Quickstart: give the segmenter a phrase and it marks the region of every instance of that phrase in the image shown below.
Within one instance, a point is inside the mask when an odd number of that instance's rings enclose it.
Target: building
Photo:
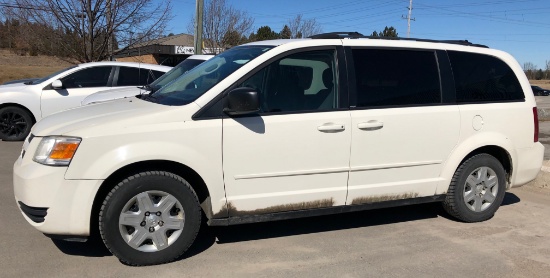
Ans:
[[[137,44],[131,48],[122,50],[115,53],[114,57],[117,61],[138,62],[174,66],[194,54],[194,39],[193,35],[185,34],[179,34]]]

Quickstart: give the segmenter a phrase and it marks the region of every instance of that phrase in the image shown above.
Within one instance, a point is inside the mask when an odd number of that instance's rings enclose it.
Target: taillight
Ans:
[[[534,142],[538,142],[539,130],[539,126],[538,115],[537,108],[535,107],[533,107],[534,125]]]

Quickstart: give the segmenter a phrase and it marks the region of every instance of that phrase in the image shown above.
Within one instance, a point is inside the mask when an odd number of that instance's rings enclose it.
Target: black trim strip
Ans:
[[[291,211],[257,215],[238,216],[220,219],[211,219],[207,222],[209,226],[224,226],[263,222],[284,220],[288,219],[319,216],[334,214],[360,211],[383,208],[435,202],[441,202],[445,200],[446,194],[438,195],[424,197],[380,202],[376,203],[356,205],[348,205],[326,208]]]
[[[20,201],[18,201],[18,203],[22,212],[30,219],[34,222],[39,223],[41,223],[45,221],[45,216],[46,218],[48,208],[44,207],[32,207],[27,205]]]

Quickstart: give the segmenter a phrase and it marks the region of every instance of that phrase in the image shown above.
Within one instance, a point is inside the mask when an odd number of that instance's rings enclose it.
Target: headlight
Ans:
[[[47,165],[62,166],[70,165],[69,164],[75,153],[81,141],[81,138],[65,137],[43,137],[34,155],[33,160],[38,163]]]

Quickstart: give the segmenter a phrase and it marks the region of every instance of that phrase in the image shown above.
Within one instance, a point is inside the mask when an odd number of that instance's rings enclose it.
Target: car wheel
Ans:
[[[33,122],[32,118],[29,113],[25,110],[19,107],[9,106],[0,109],[0,138],[4,141],[22,141],[27,137],[30,132]]]
[[[492,218],[494,214],[501,204],[504,197],[506,188],[505,171],[501,163],[494,157],[488,154],[478,154],[468,159],[459,166],[453,177],[445,200],[443,204],[446,211],[451,215],[465,222],[475,222],[484,221]]]
[[[175,260],[185,252],[194,241],[199,230],[201,222],[200,206],[196,195],[189,183],[179,176],[171,173],[158,171],[138,173],[125,179],[112,189],[105,199],[101,208],[99,216],[99,228],[103,241],[108,249],[124,263],[131,265],[151,265],[165,263]]]

